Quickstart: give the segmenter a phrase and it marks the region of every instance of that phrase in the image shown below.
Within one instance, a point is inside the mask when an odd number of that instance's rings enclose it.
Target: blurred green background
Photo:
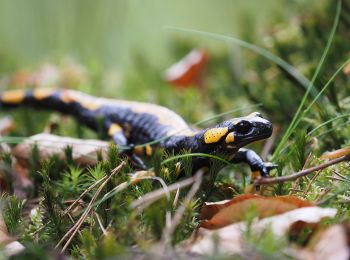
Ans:
[[[160,67],[166,67],[171,61],[169,42],[175,37],[183,37],[179,34],[162,28],[167,25],[214,32],[229,35],[238,35],[249,26],[252,36],[266,25],[266,21],[271,18],[271,14],[288,19],[288,10],[285,5],[287,1],[273,0],[267,0],[263,2],[250,0],[222,0],[218,1],[206,0],[185,0],[175,1],[153,0],[146,1],[136,0],[103,0],[99,1],[89,0],[0,0],[0,51],[11,57],[16,59],[24,66],[43,61],[43,59],[54,56],[72,55],[84,63],[95,63],[110,67],[117,67],[121,70],[125,70],[131,62],[135,53],[141,54],[152,63]],[[226,47],[221,43],[203,39],[198,39],[198,45],[218,49]]]

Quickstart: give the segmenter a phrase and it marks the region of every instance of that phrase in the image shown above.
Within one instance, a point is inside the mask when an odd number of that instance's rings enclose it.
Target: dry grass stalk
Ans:
[[[66,242],[61,251],[61,253],[63,253],[69,245],[72,240],[89,214],[90,213],[97,198],[105,186],[114,175],[120,172],[120,171],[126,164],[124,161],[116,167],[100,186],[89,203],[85,211],[76,223],[62,238],[57,244],[54,248],[58,248],[66,238],[68,238],[67,242]]]

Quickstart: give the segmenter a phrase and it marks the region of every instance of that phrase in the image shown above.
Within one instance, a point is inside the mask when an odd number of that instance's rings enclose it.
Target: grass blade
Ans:
[[[339,21],[341,10],[341,0],[338,0],[337,5],[336,15],[334,21],[330,35],[328,39],[327,44],[319,62],[316,69],[309,86],[303,97],[303,98],[299,106],[297,111],[294,116],[293,119],[288,128],[274,152],[272,158],[273,161],[278,156],[288,140],[288,139],[299,124],[302,118],[303,112],[303,108],[305,104],[309,94],[320,72],[323,65],[332,43]]]

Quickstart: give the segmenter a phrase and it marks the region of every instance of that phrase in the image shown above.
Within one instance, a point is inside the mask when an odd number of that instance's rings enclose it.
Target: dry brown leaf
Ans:
[[[220,228],[233,223],[241,221],[245,218],[248,211],[254,209],[257,215],[257,217],[262,218],[271,216],[302,207],[308,207],[313,205],[311,202],[305,201],[293,196],[265,197],[249,194],[241,195],[229,201],[205,204],[201,211],[201,215],[202,219],[209,219],[202,222],[200,226],[210,229]]]
[[[9,116],[7,116],[0,119],[0,135],[2,135],[6,134],[10,132],[15,128],[15,124],[11,117]]]
[[[350,154],[350,147],[346,147],[334,151],[328,152],[325,153],[321,155],[320,159],[326,160],[330,160],[334,159]]]
[[[93,165],[97,163],[97,158],[96,153],[101,150],[103,158],[106,158],[106,152],[108,149],[109,143],[103,141],[90,139],[84,140],[75,138],[65,137],[58,136],[44,133],[40,133],[42,134],[35,135],[25,140],[23,143],[19,144],[12,149],[13,156],[17,158],[20,164],[24,166],[28,166],[30,161],[32,149],[33,145],[36,144],[38,148],[39,152],[39,156],[40,160],[44,160],[55,154],[63,159],[65,157],[64,150],[67,146],[71,146],[73,150],[73,159],[77,164],[84,165]]]
[[[189,86],[194,85],[200,86],[202,82],[203,72],[206,65],[208,61],[208,53],[204,50],[194,49],[179,61],[166,70],[165,77],[166,81],[172,84],[178,88],[185,88]]]
[[[247,199],[256,198],[261,198],[257,195],[251,194],[243,194],[245,195],[241,195],[237,196],[230,200],[226,200],[217,202],[205,202],[202,208],[201,207],[200,218],[203,219],[209,219],[211,218],[221,210],[233,204],[241,202]]]
[[[306,248],[297,253],[301,256],[299,257],[306,260],[318,259],[320,260],[333,259],[346,260],[350,258],[349,241],[349,229],[347,225],[337,224],[329,227],[320,231],[314,235],[308,244]]]
[[[195,240],[190,242],[187,251],[191,253],[202,255],[211,255],[216,252],[219,252],[223,254],[241,254],[246,246],[243,238],[244,234],[248,227],[245,222],[241,221],[241,222],[229,225],[220,229],[210,230],[202,227],[198,230],[197,235]],[[254,231],[257,235],[261,235],[268,227],[275,236],[280,237],[286,234],[292,225],[298,222],[303,222],[309,224],[314,224],[319,222],[324,218],[328,217],[333,218],[336,214],[337,210],[332,208],[322,208],[313,206],[315,207],[307,207],[295,209],[276,216],[260,219],[256,218],[252,223],[249,228]]]

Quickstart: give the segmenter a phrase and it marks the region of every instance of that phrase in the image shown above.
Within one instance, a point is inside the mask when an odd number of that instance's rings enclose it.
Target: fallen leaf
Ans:
[[[185,88],[192,85],[196,85],[200,87],[202,83],[203,72],[208,60],[208,53],[204,50],[194,49],[179,61],[173,65],[165,71],[165,77],[166,81],[174,85],[179,88]]]
[[[195,240],[188,243],[187,250],[190,253],[201,255],[212,255],[216,252],[219,252],[223,254],[241,254],[246,246],[244,240],[244,234],[247,230],[248,227],[246,222],[241,221],[237,223],[229,225],[225,227],[214,230],[209,230],[203,227],[199,228],[196,235]],[[309,224],[315,224],[319,222],[324,218],[328,217],[333,218],[336,214],[338,210],[331,208],[322,208],[313,206],[315,207],[307,207],[295,209],[282,214],[261,219],[255,218],[249,227],[251,231],[252,229],[257,235],[261,235],[268,227],[275,236],[280,237],[286,235],[292,225],[298,222],[303,222]]]
[[[259,198],[259,196],[258,195],[250,194],[243,194],[245,195],[240,195],[230,200],[225,200],[217,202],[205,202],[201,209],[200,215],[200,219],[209,219],[211,218],[221,210],[233,204],[243,201],[247,199],[255,198]]]
[[[317,259],[321,260],[332,259],[346,260],[350,258],[349,241],[349,226],[345,224],[337,224],[321,230],[316,233],[309,242],[305,249],[298,252],[301,258],[308,260]]]
[[[15,124],[11,117],[9,116],[7,116],[0,119],[0,135],[2,135],[6,134],[10,132],[15,128]]]
[[[12,155],[17,158],[21,165],[29,165],[30,163],[31,154],[33,145],[36,144],[38,148],[39,152],[39,157],[41,161],[47,159],[53,155],[57,155],[64,160],[65,156],[64,150],[69,146],[72,147],[73,152],[73,159],[75,163],[82,165],[93,165],[97,163],[97,152],[101,151],[104,158],[108,157],[106,153],[109,147],[109,143],[104,141],[89,139],[84,140],[75,138],[68,137],[64,137],[43,133],[32,136],[23,142],[19,144],[12,149]]]
[[[330,160],[334,159],[350,154],[350,147],[345,147],[331,152],[327,152],[321,155],[320,159],[327,160],[325,159]]]
[[[266,197],[250,194],[246,194],[244,195],[240,195],[229,201],[219,202],[209,204],[205,204],[201,211],[201,218],[206,219],[201,223],[201,227],[212,229],[220,228],[230,224],[244,220],[248,211],[253,209],[259,218],[267,217],[283,213],[301,207],[309,207],[313,205],[312,203],[292,196]]]

